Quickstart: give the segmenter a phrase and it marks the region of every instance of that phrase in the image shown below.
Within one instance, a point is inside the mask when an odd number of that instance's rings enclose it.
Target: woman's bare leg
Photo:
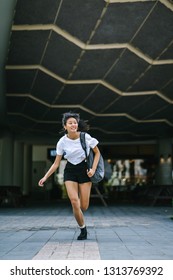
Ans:
[[[71,202],[72,207],[73,211],[73,213],[77,222],[80,227],[84,225],[84,219],[83,214],[81,210],[81,208],[79,196],[79,187],[77,182],[67,181],[65,183],[68,196]]]
[[[88,208],[90,199],[90,195],[92,183],[90,182],[85,182],[87,183],[79,184],[79,192],[80,202],[80,206],[83,211],[86,211]]]

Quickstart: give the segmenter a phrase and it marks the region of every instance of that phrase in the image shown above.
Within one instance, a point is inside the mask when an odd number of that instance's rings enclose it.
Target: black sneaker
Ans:
[[[85,227],[81,229],[81,233],[80,234],[77,238],[77,240],[83,240],[87,239],[87,231],[86,227]]]

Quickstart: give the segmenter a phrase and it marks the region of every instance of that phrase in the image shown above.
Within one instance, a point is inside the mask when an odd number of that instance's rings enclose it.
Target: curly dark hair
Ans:
[[[80,131],[87,132],[89,129],[89,124],[88,126],[87,121],[80,119],[80,114],[70,111],[65,113],[64,112],[62,119],[62,124],[63,128],[61,132],[59,133],[65,133],[66,135],[67,131],[64,129],[64,125],[66,125],[68,119],[71,118],[75,118],[78,124],[78,131]]]
[[[71,118],[75,118],[78,123],[79,123],[80,117],[81,116],[77,113],[74,113],[70,111],[71,112],[67,112],[63,114],[62,120],[62,124],[63,128],[65,124],[66,125],[68,119]]]

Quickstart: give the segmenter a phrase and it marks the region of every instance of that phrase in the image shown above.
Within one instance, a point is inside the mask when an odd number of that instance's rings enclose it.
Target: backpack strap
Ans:
[[[84,132],[80,132],[80,139],[81,145],[84,151],[85,151],[86,158],[87,160],[87,151],[85,137],[85,133]]]
[[[83,149],[85,152],[86,160],[88,168],[89,169],[88,163],[88,159],[87,150],[85,138],[85,132],[80,132],[80,139],[81,145]]]

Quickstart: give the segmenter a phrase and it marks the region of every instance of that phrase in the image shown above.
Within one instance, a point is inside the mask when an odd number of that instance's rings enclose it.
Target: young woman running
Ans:
[[[80,131],[88,131],[88,125],[82,120],[80,120],[80,115],[72,112],[68,112],[63,114],[62,123],[64,134],[60,139],[57,144],[56,149],[56,157],[54,162],[43,178],[39,181],[38,185],[42,187],[46,181],[56,170],[59,166],[60,162],[63,156],[67,161],[66,166],[64,170],[64,181],[69,199],[70,199],[73,211],[74,216],[79,226],[81,231],[77,239],[79,240],[83,240],[87,239],[87,230],[84,219],[83,211],[88,210],[91,188],[92,184],[90,179],[94,174],[99,160],[100,154],[99,148],[97,146],[98,140],[92,137],[87,133],[85,134],[87,150],[88,154],[91,147],[94,153],[94,159],[92,168],[88,171],[85,157],[85,153],[81,145],[80,140]]]

